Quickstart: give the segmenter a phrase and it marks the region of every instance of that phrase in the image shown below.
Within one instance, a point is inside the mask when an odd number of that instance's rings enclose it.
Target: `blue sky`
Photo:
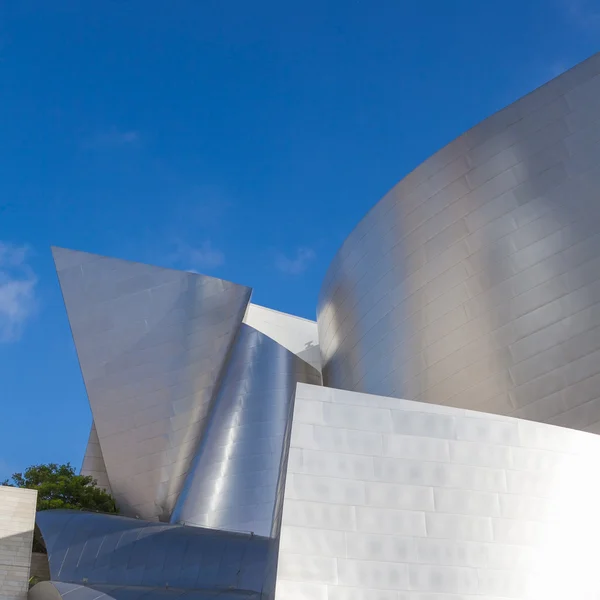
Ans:
[[[272,0],[0,0],[0,469],[0,479],[33,463],[70,461],[79,469],[91,417],[49,249],[52,244],[177,268],[193,269],[254,287],[254,302],[313,319],[320,282],[333,254],[359,219],[392,185],[424,159],[478,121],[600,49],[600,1],[588,0],[311,0],[283,2]]]

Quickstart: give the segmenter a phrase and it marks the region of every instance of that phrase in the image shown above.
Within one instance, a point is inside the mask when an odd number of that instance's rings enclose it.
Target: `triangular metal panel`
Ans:
[[[98,486],[110,493],[112,493],[104,460],[95,424],[92,421],[92,424],[81,470],[81,475],[93,477]]]
[[[149,519],[168,520],[201,437],[216,385],[228,352],[242,321],[251,293],[250,288],[208,276],[168,269],[54,247],[53,254],[112,492],[123,514]]]

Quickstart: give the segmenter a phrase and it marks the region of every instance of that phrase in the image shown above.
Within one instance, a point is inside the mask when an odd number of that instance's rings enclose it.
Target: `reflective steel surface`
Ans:
[[[182,600],[257,600],[261,598],[260,593],[231,590],[183,590],[175,588],[150,588],[127,586],[87,586],[58,582],[41,582],[31,589],[28,596],[29,600],[60,600],[68,595],[68,600],[174,600],[178,598]]]
[[[349,236],[331,264],[320,292],[318,322],[325,385],[346,389],[510,415],[600,433],[600,119],[600,55],[596,55],[474,127],[410,173],[373,208]]]
[[[593,475],[600,460],[600,437],[572,429],[600,431],[600,59],[597,55],[476,126],[423,163],[375,206],[349,236],[329,268],[319,297],[317,346],[314,323],[249,304],[250,289],[213,278],[59,249],[53,251],[94,419],[82,471],[112,491],[122,511],[148,520],[70,511],[38,513],[54,582],[34,587],[31,600],[160,600],[164,597],[209,598],[274,598],[289,600],[421,600],[507,598],[522,600],[600,599],[593,546],[600,535],[600,488]],[[326,388],[319,385],[321,364]]]
[[[243,318],[251,292],[249,288],[206,276],[156,267],[74,251],[54,248],[53,254],[112,492],[122,512],[129,515],[168,521],[201,437],[219,377],[229,350]]]
[[[110,586],[113,590],[120,587],[155,588],[182,590],[228,591],[260,594],[263,588],[266,563],[271,540],[261,537],[150,522],[118,516],[72,511],[52,510],[37,513],[37,522],[47,547],[52,580],[89,586]],[[120,598],[110,591],[109,595]]]
[[[596,546],[600,533],[600,486],[595,475],[600,461],[600,436],[540,423],[455,408],[300,384],[296,395],[283,508],[276,599],[300,598],[326,600],[501,600],[594,600],[600,598],[600,580],[597,574]]]
[[[320,384],[320,375],[318,371],[276,342],[248,325],[243,324],[231,352],[202,443],[172,517],[172,522],[176,522],[234,531],[247,531],[266,536],[272,533],[275,501],[283,448],[284,435],[297,382]]]

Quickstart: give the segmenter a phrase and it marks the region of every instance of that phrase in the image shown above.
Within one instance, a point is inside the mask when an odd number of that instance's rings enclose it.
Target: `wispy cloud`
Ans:
[[[20,338],[26,321],[31,317],[36,307],[36,300],[35,296],[37,277],[27,262],[29,250],[28,246],[17,246],[0,241],[0,342],[9,342],[16,341]]]
[[[83,143],[83,147],[87,149],[95,149],[114,148],[128,146],[138,145],[141,140],[139,132],[132,130],[122,130],[115,127],[112,127],[105,131],[98,132],[84,139]]]
[[[313,249],[302,247],[296,250],[295,256],[291,258],[282,253],[278,253],[276,257],[275,264],[276,268],[282,272],[293,275],[298,275],[306,271],[311,261],[317,256]]]
[[[213,246],[211,240],[206,240],[198,246],[192,246],[179,240],[176,245],[176,250],[171,257],[171,261],[186,270],[194,272],[200,272],[213,269],[222,265],[225,263],[225,256],[223,252],[217,248]]]

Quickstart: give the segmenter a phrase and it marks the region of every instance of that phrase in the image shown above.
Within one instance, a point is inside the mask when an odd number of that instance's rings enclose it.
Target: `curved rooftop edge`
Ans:
[[[320,373],[313,367],[263,333],[246,324],[242,324],[226,365],[205,434],[173,513],[171,522],[232,531],[243,531],[265,536],[271,536],[275,528],[275,504],[282,460],[284,455],[284,437],[297,382],[320,385]]]
[[[332,260],[320,292],[317,316],[324,386],[508,415],[600,433],[600,205],[596,197],[600,184],[600,54],[595,55],[480,123],[440,150],[397,184],[359,223]]]
[[[122,588],[155,588],[203,591],[228,590],[249,595],[262,593],[272,540],[256,535],[248,535],[152,522],[112,515],[65,510],[38,511],[36,520],[48,552],[51,580],[90,587],[109,586],[113,589]],[[107,594],[117,599],[122,596],[111,591]]]

